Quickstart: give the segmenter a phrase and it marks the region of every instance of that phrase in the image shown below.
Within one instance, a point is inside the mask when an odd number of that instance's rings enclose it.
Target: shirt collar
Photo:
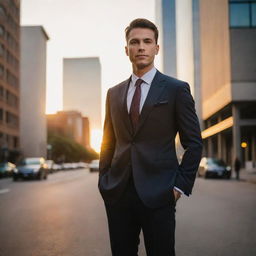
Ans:
[[[146,84],[151,85],[152,82],[157,71],[155,67],[154,67],[146,73],[141,77],[140,77]],[[135,85],[135,82],[140,78],[133,73],[131,79],[133,85]]]

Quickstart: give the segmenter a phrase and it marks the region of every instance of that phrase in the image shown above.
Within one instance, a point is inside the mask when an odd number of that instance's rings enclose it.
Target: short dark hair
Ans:
[[[155,24],[150,21],[146,19],[140,18],[133,20],[125,30],[126,41],[128,41],[128,37],[131,30],[135,28],[146,28],[150,29],[154,32],[156,44],[158,40],[158,33],[159,33],[157,28]]]

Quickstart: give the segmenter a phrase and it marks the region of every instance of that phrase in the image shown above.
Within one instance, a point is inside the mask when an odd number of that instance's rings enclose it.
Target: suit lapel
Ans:
[[[121,119],[125,124],[125,126],[132,136],[133,130],[129,115],[127,108],[127,95],[130,82],[131,78],[131,77],[125,81],[121,87],[120,98],[120,105],[118,106],[121,106]]]
[[[158,70],[153,80],[149,91],[143,106],[140,116],[138,126],[135,132],[134,136],[136,135],[141,128],[147,117],[153,108],[155,103],[156,103],[158,98],[159,98],[163,91],[166,86],[164,82],[163,84],[164,78],[160,72]]]

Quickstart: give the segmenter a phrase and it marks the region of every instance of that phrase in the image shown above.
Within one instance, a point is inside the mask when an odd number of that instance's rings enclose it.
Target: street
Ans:
[[[86,169],[81,170],[60,172],[48,176],[48,181],[23,181],[13,182],[10,178],[0,180],[0,256],[111,256],[110,250],[106,218],[103,202],[97,188],[98,173],[91,173]],[[176,216],[177,223],[176,236],[176,252],[178,256],[256,256],[256,184],[243,181],[207,179],[198,178],[195,184],[193,195],[188,198],[184,196],[178,201]],[[143,243],[141,243],[139,256],[146,256]]]

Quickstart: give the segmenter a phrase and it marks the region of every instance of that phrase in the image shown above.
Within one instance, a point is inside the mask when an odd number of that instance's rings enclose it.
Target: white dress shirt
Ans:
[[[140,113],[141,111],[147,96],[152,82],[157,70],[156,69],[154,66],[152,69],[143,75],[140,79],[144,80],[143,81],[143,83],[141,85],[141,92],[140,109]],[[128,113],[130,112],[130,108],[132,100],[134,94],[136,89],[135,85],[136,81],[140,78],[133,74],[132,75],[127,95],[127,105]]]
[[[143,80],[143,82],[141,85],[141,92],[140,109],[140,113],[142,109],[149,91],[151,84],[157,71],[155,67],[154,66],[151,70],[146,73],[141,77],[139,78]],[[127,97],[127,108],[129,114],[130,110],[132,99],[136,89],[135,84],[139,77],[138,77],[133,73],[131,77],[131,79],[128,90]],[[173,188],[178,191],[183,194],[185,193],[183,191],[176,187]]]

